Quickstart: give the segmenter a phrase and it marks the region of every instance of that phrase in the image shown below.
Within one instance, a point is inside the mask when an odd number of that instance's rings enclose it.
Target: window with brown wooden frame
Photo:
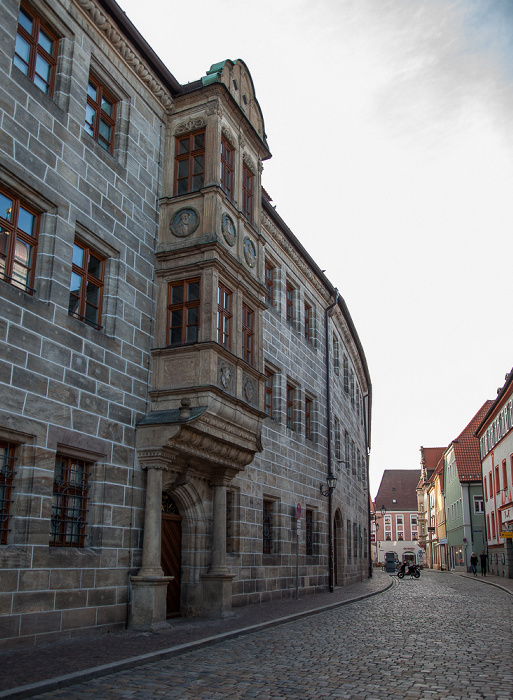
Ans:
[[[39,216],[26,204],[19,199],[10,195],[7,191],[0,190],[0,279],[29,293],[34,293],[33,288],[39,225]]]
[[[34,13],[22,4],[19,11],[17,32],[14,59],[14,65],[18,68],[39,88],[52,98],[54,87],[57,58],[58,36]]]
[[[86,115],[84,127],[87,132],[103,149],[112,154],[114,146],[115,125],[116,111],[116,101],[103,84],[92,75],[90,75],[88,83],[87,94]]]
[[[265,261],[265,276],[266,298],[267,304],[272,307],[274,303],[274,267],[269,261]]]
[[[15,455],[15,445],[4,441],[0,441],[0,545],[7,544],[7,540],[9,531],[9,524],[11,505],[12,503],[11,494],[13,486]]]
[[[309,304],[305,302],[304,305],[304,334],[307,341],[310,341],[312,337],[312,329],[311,325],[312,321],[312,308]]]
[[[286,425],[288,429],[294,430],[294,398],[295,388],[287,383],[286,392]]]
[[[312,439],[312,401],[309,397],[305,397],[305,437],[310,440]]]
[[[246,165],[243,165],[242,192],[242,210],[243,214],[250,223],[252,223],[253,217],[253,174]]]
[[[305,515],[305,555],[309,556],[313,555],[313,534],[314,536],[313,527],[313,511],[308,509],[307,508]]]
[[[263,499],[263,504],[263,554],[271,554],[273,549],[273,501]]]
[[[292,325],[294,324],[294,308],[293,303],[294,287],[290,283],[286,283],[286,319],[289,324]]]
[[[232,302],[232,292],[226,288],[223,284],[219,284],[218,289],[217,329],[217,342],[228,350],[230,350],[231,344],[231,328],[232,314],[231,310]]]
[[[254,313],[247,305],[243,303],[242,308],[242,357],[248,364],[252,364],[253,356],[253,346],[254,324]]]
[[[342,459],[341,440],[341,432],[340,423],[339,419],[335,417],[334,421],[335,443],[335,458],[340,461]]]
[[[271,418],[273,417],[273,402],[274,380],[274,373],[266,368],[265,371],[266,378],[265,387],[265,411],[267,415]]]
[[[199,328],[200,296],[200,278],[193,278],[169,283],[168,288],[168,344],[174,346],[198,342]]]
[[[176,138],[175,173],[175,195],[180,195],[199,190],[203,187],[204,183],[205,165],[205,128]]]
[[[221,154],[220,177],[220,183],[222,188],[225,192],[231,201],[233,198],[233,149],[225,137],[221,137]]]
[[[104,258],[91,248],[77,239],[73,245],[72,266],[68,314],[97,329],[101,329],[102,304],[104,281]]]
[[[57,454],[56,458],[52,504],[51,528],[50,545],[65,547],[84,547],[87,509],[87,497],[90,463],[84,460],[72,458]]]

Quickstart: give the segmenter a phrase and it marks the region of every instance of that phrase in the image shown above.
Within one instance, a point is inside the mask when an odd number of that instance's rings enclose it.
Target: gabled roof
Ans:
[[[429,482],[434,473],[438,463],[446,449],[446,447],[426,447],[420,446],[421,458],[421,470],[420,477],[417,488],[422,488],[423,484]]]
[[[476,429],[477,436],[487,425],[495,415],[497,411],[502,405],[506,398],[508,398],[513,381],[513,369],[505,375],[505,382],[502,388],[497,388],[497,396],[479,424]]]
[[[453,446],[458,475],[460,481],[481,481],[481,462],[479,446],[479,441],[475,434],[477,428],[494,403],[492,400],[487,400],[460,434],[449,446]]]
[[[384,504],[387,511],[399,511],[397,512],[417,511],[417,500],[416,487],[419,480],[420,470],[392,469],[388,470],[384,470],[380,486],[377,494],[375,498],[375,505],[379,511]]]

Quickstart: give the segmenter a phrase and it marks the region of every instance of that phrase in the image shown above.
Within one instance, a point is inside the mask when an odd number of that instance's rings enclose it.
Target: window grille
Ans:
[[[90,464],[85,461],[66,457],[62,455],[57,455],[56,459],[53,491],[50,546],[81,547],[85,546],[85,534],[86,522],[88,481]]]
[[[273,504],[272,501],[264,500],[263,503],[263,554],[272,554],[273,538],[272,508]]]
[[[13,444],[6,442],[0,442],[0,544],[6,544],[9,530],[10,509],[12,502],[11,496],[13,487],[14,471],[14,464],[16,459],[14,455],[15,447]]]

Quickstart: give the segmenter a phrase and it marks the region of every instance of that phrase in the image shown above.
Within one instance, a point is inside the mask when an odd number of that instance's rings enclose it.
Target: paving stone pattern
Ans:
[[[400,698],[417,699],[486,698],[504,700],[513,698],[513,597],[500,589],[464,577],[424,572],[419,580],[397,580],[389,591],[375,597],[264,631],[248,635],[179,657],[38,696],[47,699],[84,700],[93,696],[104,698],[170,698],[193,699],[242,698],[363,698],[367,699]]]

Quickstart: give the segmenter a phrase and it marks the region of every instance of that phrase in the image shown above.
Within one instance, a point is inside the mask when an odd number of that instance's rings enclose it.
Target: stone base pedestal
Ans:
[[[203,596],[203,603],[201,613],[201,617],[227,617],[233,615],[232,608],[232,581],[236,574],[212,574],[208,573],[200,576],[202,582]]]
[[[159,577],[141,576],[131,576],[131,585],[132,589],[129,627],[136,631],[140,631],[151,632],[166,624],[166,601],[167,585],[174,577],[157,576]]]

